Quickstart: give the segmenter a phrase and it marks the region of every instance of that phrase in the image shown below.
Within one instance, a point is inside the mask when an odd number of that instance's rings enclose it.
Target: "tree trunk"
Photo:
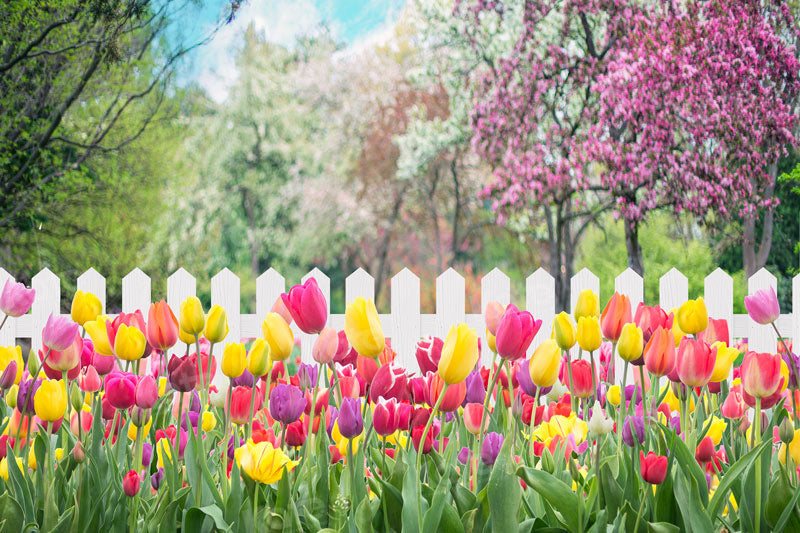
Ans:
[[[625,233],[625,239],[628,257],[628,267],[637,272],[640,276],[644,277],[644,271],[643,256],[638,234],[639,225],[639,221],[624,221]]]
[[[756,223],[758,215],[758,211],[752,216],[744,220],[742,250],[743,265],[747,279],[766,265],[771,248],[774,218],[774,209],[770,206],[764,214],[763,225],[760,237],[756,239]],[[773,162],[768,169],[771,181],[765,192],[764,197],[768,199],[773,198],[777,171],[777,162]]]

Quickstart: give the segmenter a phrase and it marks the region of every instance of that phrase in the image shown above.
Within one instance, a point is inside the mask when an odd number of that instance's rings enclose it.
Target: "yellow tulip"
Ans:
[[[244,372],[246,365],[246,351],[243,343],[231,343],[226,344],[224,349],[220,368],[224,375],[232,379],[240,377]]]
[[[131,441],[135,441],[137,437],[138,431],[138,427],[132,421],[128,427],[128,434],[127,432],[128,437]],[[144,425],[143,430],[145,437],[149,434],[152,423],[152,417],[149,417],[149,419]]]
[[[623,326],[617,348],[619,354],[625,361],[634,361],[642,355],[644,345],[643,340],[643,331],[634,323],[628,323]]]
[[[553,324],[552,337],[562,350],[568,350],[573,347],[576,341],[575,327],[570,316],[565,312],[560,312],[554,319]]]
[[[728,347],[725,342],[717,341],[711,346],[716,348],[716,358],[714,370],[710,381],[715,383],[724,381],[728,378],[732,366],[739,354],[738,350],[732,347]]]
[[[224,308],[219,305],[213,305],[208,314],[203,335],[210,343],[218,343],[225,339],[229,332],[229,328],[227,320],[227,314]]]
[[[256,444],[251,440],[235,450],[235,458],[241,471],[245,473],[255,481],[266,484],[273,484],[282,478],[284,470],[291,471],[299,462],[293,461],[279,449],[275,449],[270,442],[264,441]]]
[[[195,336],[186,332],[181,328],[179,326],[179,339],[187,345],[191,345],[195,344],[196,340]]]
[[[619,405],[621,401],[621,387],[618,385],[614,385],[609,388],[606,394],[606,398],[608,402],[615,406]]]
[[[0,462],[0,476],[4,481],[8,482],[9,478],[8,457],[4,457]],[[15,458],[18,467],[20,471],[24,472],[23,468],[23,463],[22,458],[16,457]]]
[[[794,439],[789,443],[788,448],[789,454],[793,461],[795,468],[800,464],[800,429],[796,429],[794,433]],[[782,443],[778,456],[781,463],[785,465],[787,445]]]
[[[700,297],[695,300],[689,300],[681,305],[678,310],[677,317],[680,329],[688,334],[696,334],[706,329],[708,322],[708,315],[706,306],[703,298]]]
[[[678,313],[678,309],[673,307],[668,314],[672,316],[672,330],[675,341],[675,348],[679,347],[680,342],[684,336],[685,337],[687,333],[680,328],[679,321],[677,317]]]
[[[195,336],[203,331],[205,324],[205,315],[200,300],[194,296],[190,296],[180,305],[180,329],[186,333]]]
[[[159,377],[158,382],[158,392],[159,396],[163,396],[166,394],[167,378],[165,377]]]
[[[30,451],[27,458],[27,462],[28,468],[35,471],[37,468],[37,463],[36,458],[33,447],[31,447]]]
[[[579,322],[581,317],[600,317],[599,298],[596,292],[590,289],[584,289],[579,295],[573,312],[575,320]]]
[[[529,366],[530,375],[533,382],[537,387],[551,387],[557,380],[561,362],[561,351],[557,343],[553,339],[548,339],[541,343],[533,353]]]
[[[359,297],[347,304],[345,314],[345,324],[344,328],[347,339],[355,350],[362,356],[373,358],[377,357],[385,349],[385,340],[379,317],[373,300]]]
[[[272,366],[271,353],[272,353],[270,345],[266,340],[259,338],[254,341],[247,358],[247,368],[250,373],[257,378],[267,374]]]
[[[52,422],[57,420],[63,417],[66,411],[67,405],[67,394],[63,381],[58,380],[46,379],[41,384],[34,396],[34,409],[37,416],[43,421]]]
[[[497,352],[496,345],[496,338],[487,328],[486,333],[487,344],[491,352],[495,353]]]
[[[54,454],[56,461],[56,462],[60,462],[63,458],[64,452],[63,448],[56,448]]]
[[[451,327],[444,342],[437,372],[444,382],[448,384],[457,384],[463,382],[476,365],[479,356],[478,349],[478,340],[476,331],[465,324],[461,323]]]
[[[665,385],[666,391],[663,402],[661,403],[667,404],[671,411],[675,412],[680,410],[680,401],[674,393],[672,386],[669,383]],[[690,397],[688,404],[688,409],[689,413],[693,413],[695,409],[695,404],[694,399]],[[662,387],[662,395],[664,390]]]
[[[91,293],[86,293],[78,289],[74,296],[71,307],[71,319],[75,322],[82,326],[87,322],[96,320],[102,311],[102,305],[98,297]]]
[[[120,324],[115,336],[114,347],[114,351],[117,356],[124,360],[131,361],[139,360],[142,356],[146,347],[146,340],[144,334],[137,327]]]
[[[114,355],[113,350],[108,337],[106,323],[109,317],[101,316],[93,321],[89,321],[84,324],[84,328],[89,335],[93,343],[94,350],[102,355],[110,356]]]
[[[19,385],[15,384],[9,390],[6,395],[6,399],[5,400],[7,405],[11,408],[15,408],[17,404],[18,386]]]
[[[602,339],[599,319],[595,316],[582,316],[578,319],[577,328],[577,340],[578,344],[583,350],[591,352],[598,349],[602,343]]]
[[[706,432],[706,436],[711,437],[715,447],[720,444],[724,432],[728,423],[712,414],[711,419],[707,420],[703,428],[708,427],[708,431]]]
[[[287,359],[291,354],[294,344],[293,334],[287,322],[277,312],[269,312],[262,324],[262,334],[264,339],[268,342],[270,350],[269,354],[272,360],[279,361]]]
[[[157,459],[157,468],[165,468],[165,459],[169,460],[171,464],[172,460],[170,442],[165,436],[157,441],[156,445]]]
[[[24,367],[21,355],[21,346],[10,346],[4,347],[0,346],[0,375],[13,360],[16,364],[17,369],[14,384],[18,384],[20,383]]]
[[[211,412],[207,411],[202,414],[202,422],[201,426],[204,432],[208,432],[213,430],[216,426],[216,416]]]

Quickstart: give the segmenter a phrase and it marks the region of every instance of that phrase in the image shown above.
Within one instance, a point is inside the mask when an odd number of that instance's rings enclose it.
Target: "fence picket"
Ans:
[[[77,289],[86,292],[94,294],[100,301],[102,308],[102,313],[106,313],[106,280],[102,275],[93,268],[90,268],[77,278]]]
[[[140,268],[135,268],[122,279],[122,311],[126,313],[132,313],[139,310],[147,317],[151,300],[151,280]],[[177,316],[179,309],[173,307],[172,310]]]
[[[571,315],[573,313],[576,305],[579,294],[584,290],[589,289],[593,290],[596,294],[600,295],[600,282],[598,277],[586,268],[584,268],[573,276],[570,283],[571,295],[571,300],[570,307],[568,311]]]
[[[212,305],[221,305],[226,311],[229,331],[226,337],[214,347],[213,351],[216,355],[216,360],[220,362],[226,342],[241,342],[241,323],[240,318],[241,314],[240,281],[238,277],[227,268],[223,268],[220,272],[211,278],[211,299]],[[225,378],[222,372],[217,371],[212,382],[221,390],[222,383]]]
[[[374,294],[375,290],[374,283],[374,278],[360,267],[346,278],[345,283],[345,293],[346,303],[351,301],[360,296],[365,298],[374,300]]]
[[[615,291],[628,296],[630,300],[632,312],[635,313],[638,305],[644,301],[643,278],[636,272],[630,268],[626,268],[622,273],[615,278]]]
[[[659,306],[667,312],[679,306],[688,299],[688,278],[674,267],[665,274],[659,279]]]
[[[533,341],[527,355],[530,356],[538,345],[549,337],[552,327],[552,323],[556,308],[555,297],[555,281],[553,276],[543,268],[540,267],[527,278],[526,283],[526,309],[533,314],[534,319],[542,320],[542,324]]]
[[[704,298],[708,311],[709,317],[717,319],[725,319],[728,323],[730,336],[732,342],[734,337],[740,337],[747,336],[747,333],[734,335],[735,331],[735,326],[733,318],[733,281],[731,276],[721,269],[717,268],[704,279]]]
[[[465,278],[450,267],[436,278],[436,318],[434,335],[445,338],[451,326],[465,321],[466,317],[465,304]]]
[[[777,346],[777,338],[771,325],[761,325],[750,319],[748,349],[760,352],[775,351]],[[748,294],[752,294],[759,290],[772,288],[777,290],[777,278],[763,267],[748,279]]]
[[[32,312],[31,345],[33,350],[37,352],[42,348],[42,331],[50,314],[60,314],[60,279],[49,269],[45,268],[33,277],[31,283],[36,292],[35,298],[31,308]]]
[[[781,331],[781,334],[785,336],[791,336],[793,340],[793,346],[792,351],[797,354],[800,349],[800,273],[792,279],[792,327],[787,331]]]
[[[391,297],[392,347],[397,354],[397,363],[403,367],[417,372],[419,368],[414,354],[416,343],[421,338],[420,305],[420,279],[407,268],[404,268],[392,278],[390,287]]]
[[[16,341],[16,331],[17,319],[12,317],[8,317],[5,322],[4,326],[0,330],[0,346],[7,346],[14,345]],[[9,279],[12,283],[16,280],[7,271],[0,267],[0,292]],[[0,321],[6,318],[0,311]]]
[[[285,278],[275,270],[270,268],[257,278],[256,283],[256,315],[251,328],[245,329],[243,316],[243,326],[242,335],[246,338],[261,336],[261,326],[262,322],[282,293],[286,292],[286,287]]]

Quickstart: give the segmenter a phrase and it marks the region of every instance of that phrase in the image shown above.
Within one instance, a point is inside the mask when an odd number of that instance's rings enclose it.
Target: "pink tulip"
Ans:
[[[80,366],[83,349],[83,340],[77,332],[70,344],[65,350],[55,350],[51,349],[45,365],[45,373],[48,367],[54,371],[56,375],[52,376],[48,372],[48,376],[54,379],[60,379],[63,371],[70,371]]]
[[[497,328],[496,341],[497,354],[502,358],[513,361],[525,357],[528,348],[542,324],[541,320],[535,320],[530,312],[526,311],[521,312],[511,303],[503,315]]]
[[[90,393],[100,391],[102,384],[99,375],[96,369],[93,365],[89,365],[83,368],[78,378],[78,383],[79,387],[82,391]]]
[[[155,379],[152,375],[147,375],[141,378],[140,378],[135,388],[135,396],[134,400],[136,405],[144,409],[152,408],[155,404],[158,398],[158,386]]]
[[[81,411],[80,416],[81,428],[78,427],[78,419],[79,415],[78,412],[72,412],[70,419],[70,428],[72,432],[76,437],[80,435],[80,430],[85,434],[91,430],[93,419],[93,417],[91,413],[87,411]]]
[[[338,334],[334,328],[324,328],[319,334],[313,345],[312,354],[313,359],[318,363],[323,364],[328,364],[334,360],[339,346],[339,339]]]
[[[51,313],[47,320],[42,334],[43,344],[53,351],[63,351],[72,345],[78,332],[78,324],[73,322],[72,320],[64,316],[58,316]]]
[[[387,400],[384,398],[380,398],[375,405],[373,416],[373,426],[376,432],[384,437],[392,434],[398,429],[397,406],[397,401],[393,398]]]
[[[499,324],[505,311],[505,307],[497,301],[492,301],[488,303],[484,313],[484,317],[487,329],[492,335],[496,336]]]
[[[744,297],[744,303],[748,313],[751,318],[758,323],[764,325],[773,323],[780,316],[780,309],[776,294],[771,286],[768,290],[760,290],[751,295]]]
[[[162,351],[166,351],[177,343],[179,329],[177,319],[168,304],[163,299],[159,302],[153,303],[149,308],[147,325],[144,333],[150,345]]]
[[[681,341],[678,350],[675,369],[681,382],[690,387],[700,387],[705,385],[709,382],[713,372],[716,360],[716,347],[712,348],[702,341],[691,339],[684,337]]]
[[[745,406],[742,395],[741,389],[741,385],[733,386],[722,405],[720,410],[723,417],[731,419],[738,419],[745,416]]]
[[[660,327],[667,329],[671,329],[672,325],[672,316],[667,314],[660,306],[647,306],[640,302],[636,310],[634,317],[634,323],[642,329],[645,344],[649,341],[653,333]]]
[[[134,497],[139,491],[141,485],[140,478],[139,474],[134,470],[130,470],[124,477],[122,482],[123,488],[124,493],[129,497]]]
[[[296,285],[286,294],[281,295],[282,301],[301,330],[306,333],[318,333],[324,329],[327,321],[327,303],[323,294],[314,278],[309,278],[303,285]]]
[[[444,341],[437,337],[429,336],[428,338],[417,341],[415,354],[421,374],[424,375],[428,372],[437,372],[439,361],[440,360]]]
[[[781,372],[781,358],[778,354],[760,353],[750,351],[744,357],[742,364],[740,368],[743,391],[751,396],[758,398],[762,398],[770,396],[775,393],[780,384]]]
[[[134,405],[135,399],[135,391],[137,382],[137,378],[131,374],[125,374],[121,372],[115,372],[106,377],[105,389],[106,393],[105,396],[108,400],[110,405],[116,409],[127,409]]]
[[[400,401],[408,401],[410,397],[408,377],[404,369],[390,363],[379,368],[375,374],[370,387],[370,399],[375,403],[381,398],[391,398]]]
[[[710,345],[714,344],[716,342],[723,342],[727,345],[730,345],[730,341],[729,330],[727,320],[723,319],[715,319],[709,318],[707,328],[698,334],[698,339],[703,341]]]
[[[12,317],[18,317],[27,313],[31,306],[34,299],[35,293],[35,289],[27,289],[24,284],[7,279],[0,296],[0,310],[6,315]]]
[[[287,324],[291,325],[293,321],[292,316],[289,310],[284,303],[282,297],[279,296],[276,300],[271,309],[271,312],[277,313],[285,320]]]

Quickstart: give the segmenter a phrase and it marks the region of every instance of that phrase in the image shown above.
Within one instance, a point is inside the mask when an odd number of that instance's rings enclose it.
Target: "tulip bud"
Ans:
[[[17,373],[17,362],[12,360],[8,364],[0,377],[0,389],[4,390],[8,390],[11,386],[15,384],[16,377]]]
[[[38,358],[32,348],[28,356],[27,362],[29,374],[32,376],[37,376],[39,371],[40,364],[39,363]]]
[[[8,391],[5,399],[8,406],[13,409],[17,406],[18,385],[13,385]]]
[[[345,313],[345,333],[350,344],[360,355],[373,358],[378,356],[383,350],[385,346],[385,338],[377,311],[373,300],[358,297],[354,300],[347,303]]]
[[[583,477],[576,462],[571,456],[568,461],[568,466],[570,474],[574,482],[578,484],[582,483]]]
[[[246,351],[243,343],[238,343],[229,342],[225,346],[220,367],[224,375],[232,379],[240,377],[244,372],[246,365]]]
[[[77,463],[81,463],[85,461],[86,457],[85,451],[82,443],[79,441],[77,441],[71,452],[73,457]]]
[[[142,427],[147,424],[150,420],[151,416],[150,409],[144,409],[138,406],[133,406],[130,410],[131,417],[131,421],[134,425],[138,427]]]
[[[123,488],[124,493],[129,497],[133,497],[139,492],[140,484],[140,477],[138,473],[134,470],[130,470],[124,477],[122,482]]]
[[[180,329],[187,334],[195,336],[203,331],[205,324],[205,315],[200,300],[196,297],[190,296],[180,305]]]
[[[254,377],[258,378],[266,374],[270,370],[271,364],[271,346],[269,342],[261,338],[257,338],[251,346],[247,359],[247,366],[248,370]]]
[[[553,326],[552,337],[562,350],[570,350],[576,341],[576,336],[575,327],[570,316],[565,312],[561,311],[553,320]]]
[[[287,322],[277,313],[268,313],[262,324],[262,335],[269,345],[269,355],[272,361],[282,361],[288,358],[291,354],[294,344],[294,339],[293,334]],[[252,370],[249,370],[255,375]]]
[[[229,330],[226,311],[222,306],[215,304],[211,308],[206,319],[205,328],[203,334],[211,343],[217,343],[223,341],[228,334]]]
[[[553,474],[555,470],[555,463],[552,454],[549,449],[545,447],[542,452],[541,460],[541,469],[549,474]]]
[[[337,331],[332,328],[324,328],[319,334],[313,346],[312,353],[312,357],[317,363],[324,364],[328,364],[333,361],[339,346],[339,337]]]
[[[475,366],[479,358],[477,332],[462,322],[461,324],[451,326],[443,345],[442,352],[437,371],[445,383],[454,384],[463,382]]]
[[[84,397],[77,385],[73,381],[70,386],[70,403],[74,411],[80,412],[84,404]]]
[[[795,429],[793,423],[788,415],[779,426],[779,436],[782,442],[787,444],[793,441],[795,437]]]
[[[489,432],[484,437],[484,438],[481,450],[481,459],[484,464],[488,466],[494,465],[502,447],[504,439],[501,434],[494,432]]]

